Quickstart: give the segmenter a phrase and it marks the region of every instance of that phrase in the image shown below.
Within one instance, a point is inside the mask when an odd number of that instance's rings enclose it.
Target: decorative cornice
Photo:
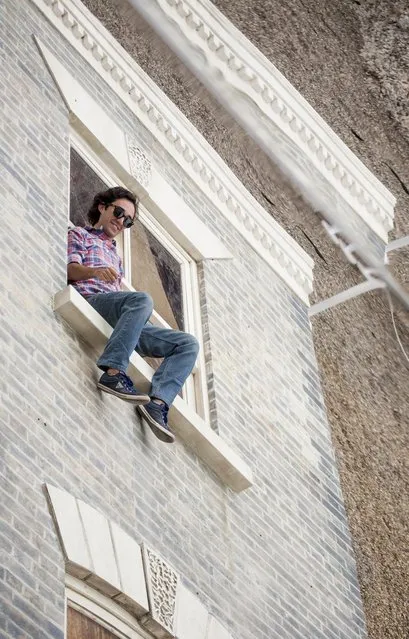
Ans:
[[[395,198],[342,141],[318,114],[285,78],[209,0],[153,0],[148,4],[141,0],[130,0],[144,16],[153,12],[154,5],[161,10],[161,25],[165,20],[177,27],[189,40],[196,53],[199,49],[205,58],[207,67],[219,71],[224,82],[231,82],[248,96],[279,129],[295,142],[298,148],[332,185],[362,219],[382,240],[387,241],[387,233],[393,226]]]
[[[31,0],[36,5],[75,48],[104,79],[196,183],[259,254],[303,301],[308,303],[308,296],[312,289],[312,275],[313,261],[250,194],[218,155],[186,118],[144,72],[100,23],[78,0]]]

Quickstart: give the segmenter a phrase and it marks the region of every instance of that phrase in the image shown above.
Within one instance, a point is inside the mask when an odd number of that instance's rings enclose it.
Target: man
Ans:
[[[138,214],[137,200],[133,193],[121,187],[114,187],[96,194],[88,214],[90,226],[70,229],[68,235],[68,282],[74,286],[114,329],[97,364],[103,373],[97,385],[99,389],[127,401],[133,402],[158,438],[167,443],[174,442],[174,436],[169,427],[167,417],[169,408],[194,366],[198,352],[198,341],[191,335],[175,330],[157,327],[147,323],[152,313],[153,305],[151,297],[145,292],[120,292],[123,273],[121,259],[117,253],[115,239],[124,229],[132,226]],[[153,377],[149,396],[137,390],[126,372],[133,349],[141,355],[164,359]]]

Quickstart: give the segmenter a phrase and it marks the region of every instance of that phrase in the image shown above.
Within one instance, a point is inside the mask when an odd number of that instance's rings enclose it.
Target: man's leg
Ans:
[[[126,375],[130,357],[140,337],[142,330],[151,314],[153,305],[149,295],[141,292],[119,292],[117,293],[102,293],[88,298],[89,302],[114,329],[97,364],[105,372],[98,383],[98,387],[105,391],[124,399],[139,403],[145,403],[149,402],[149,397],[137,392],[131,381]]]
[[[136,349],[141,356],[165,358],[153,376],[150,393],[152,401],[145,406],[138,407],[141,413],[147,420],[156,436],[163,441],[172,442],[174,438],[167,423],[167,410],[181,389],[185,381],[193,369],[199,350],[199,345],[195,337],[187,333],[150,325],[143,327]]]
[[[194,336],[183,332],[151,325],[146,325],[141,332],[139,341],[136,348],[137,352],[144,357],[153,357],[164,358],[161,364],[153,376],[150,394],[151,398],[156,398],[161,400],[169,407],[181,389],[185,381],[193,369],[199,350],[199,344]]]

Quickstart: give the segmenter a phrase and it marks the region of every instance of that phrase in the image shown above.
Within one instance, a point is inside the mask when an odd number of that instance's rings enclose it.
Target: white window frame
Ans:
[[[145,206],[140,202],[139,207],[139,219],[142,223],[177,261],[181,269],[184,321],[184,330],[196,337],[200,345],[199,354],[194,369],[186,381],[182,390],[182,395],[187,404],[209,424],[210,418],[209,402],[207,391],[199,292],[197,266],[195,261],[157,221]],[[109,186],[122,185],[127,187],[91,148],[80,135],[71,128],[70,133],[70,145],[99,177]],[[135,291],[130,282],[132,257],[131,250],[130,230],[125,230],[117,240],[118,249],[123,261],[125,275],[122,281],[122,288],[129,291]],[[171,328],[154,308],[151,318],[152,323],[162,327]]]
[[[132,615],[126,611],[118,604],[113,600],[98,592],[84,582],[67,574],[66,577],[65,604],[65,638],[67,639],[68,635],[68,608],[74,609],[93,620],[120,639],[152,639],[152,635],[143,630]]]

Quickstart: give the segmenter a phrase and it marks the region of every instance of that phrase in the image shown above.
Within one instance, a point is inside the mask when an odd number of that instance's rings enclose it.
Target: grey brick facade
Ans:
[[[351,544],[323,401],[306,307],[236,232],[116,96],[79,57],[31,3],[1,2],[0,193],[2,208],[0,311],[1,359],[4,373],[1,382],[2,483],[1,545],[4,551],[0,576],[2,604],[0,631],[1,638],[59,639],[64,636],[64,563],[41,486],[48,481],[92,505],[131,535],[152,545],[170,562],[213,614],[239,639],[353,639],[366,636]],[[65,263],[69,173],[69,133],[67,112],[31,36],[38,35],[124,131],[129,131],[186,200],[234,254],[234,260],[204,262],[200,268],[209,389],[214,426],[254,470],[255,486],[237,495],[227,490],[203,463],[179,442],[172,449],[160,445],[144,430],[130,407],[112,398],[101,398],[96,389],[96,355],[52,311],[52,296],[66,285]]]

